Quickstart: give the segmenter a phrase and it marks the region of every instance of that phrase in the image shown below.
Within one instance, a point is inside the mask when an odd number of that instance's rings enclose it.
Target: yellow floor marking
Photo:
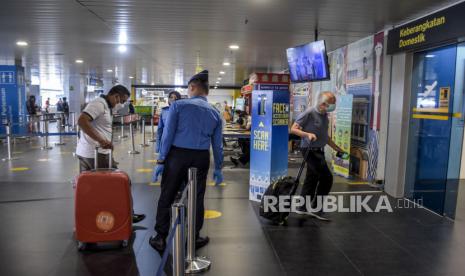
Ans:
[[[366,185],[370,183],[367,182],[348,182],[349,185]]]
[[[161,185],[160,182],[151,182],[147,185],[154,186],[160,186]]]
[[[216,186],[215,182],[213,181],[211,181],[207,183],[207,186]],[[223,187],[227,185],[225,182],[223,182],[219,184],[219,186],[223,186]]]
[[[41,162],[47,162],[51,159],[45,159],[47,158],[43,159],[39,159],[36,161]]]
[[[142,173],[149,173],[153,171],[153,169],[149,168],[140,168],[142,169],[137,169],[137,172]]]
[[[21,154],[24,152],[20,151],[16,151],[12,152],[12,154]]]
[[[72,152],[68,151],[63,151],[59,153],[64,155],[68,154],[72,154]]]
[[[205,210],[204,217],[206,219],[214,219],[218,218],[222,216],[222,213],[218,211],[212,210]]]
[[[30,169],[26,167],[25,167],[18,167],[14,168],[12,168],[9,170],[13,172],[26,171]]]
[[[151,163],[155,163],[158,161],[156,160],[146,160],[146,162]]]

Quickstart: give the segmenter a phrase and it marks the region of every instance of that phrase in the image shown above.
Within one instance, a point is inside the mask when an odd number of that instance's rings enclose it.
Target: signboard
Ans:
[[[24,68],[19,66],[0,65],[0,114],[1,124],[4,125],[9,121],[13,124],[12,131],[13,134],[23,133],[25,128],[26,118],[26,110],[25,105],[26,99],[24,77]]]
[[[250,75],[249,80],[249,84],[261,83],[284,84],[289,84],[290,82],[289,74],[266,73],[265,73],[254,73]]]
[[[401,52],[422,49],[436,45],[443,44],[447,42],[453,42],[457,41],[457,38],[465,36],[465,30],[463,27],[465,24],[465,16],[462,15],[465,13],[465,2],[453,6],[425,17],[419,19],[391,30],[388,32],[387,54],[393,54]]]
[[[353,95],[345,95],[337,97],[337,102],[335,131],[333,133],[333,140],[345,153],[350,153],[351,139],[352,112]],[[349,159],[344,159],[334,156],[332,163],[334,171],[337,174],[345,177],[349,177]]]
[[[263,194],[269,185],[286,176],[288,167],[288,137],[289,113],[290,109],[289,102],[289,91],[283,90],[254,90],[252,94],[252,107],[251,146],[250,177],[250,182],[249,199],[255,201],[260,201]]]

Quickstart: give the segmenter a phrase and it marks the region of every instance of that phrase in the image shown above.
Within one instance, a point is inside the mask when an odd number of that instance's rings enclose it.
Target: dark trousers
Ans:
[[[333,182],[333,178],[332,174],[327,165],[325,158],[324,151],[322,150],[311,150],[306,160],[307,168],[306,175],[303,187],[302,186],[301,196],[311,196],[312,202],[312,206],[315,207],[317,202],[315,196],[323,196],[328,195],[331,189]],[[302,149],[302,154],[304,155],[307,149]]]
[[[237,140],[241,148],[241,154],[239,158],[239,161],[243,164],[245,165],[246,164],[250,161],[250,139],[247,139],[241,138]]]
[[[170,222],[171,206],[174,202],[178,193],[183,189],[188,181],[188,169],[192,167],[197,168],[197,190],[196,223],[196,234],[198,235],[204,223],[204,197],[206,189],[206,183],[210,162],[210,154],[208,150],[195,150],[172,147],[169,152],[166,158],[161,183],[161,193],[158,202],[155,230],[160,236],[167,237],[170,227]]]

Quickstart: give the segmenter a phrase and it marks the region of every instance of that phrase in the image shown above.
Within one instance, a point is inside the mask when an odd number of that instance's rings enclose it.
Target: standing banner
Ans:
[[[352,112],[353,95],[342,95],[337,97],[336,121],[335,128],[334,132],[332,133],[333,137],[333,141],[342,149],[346,152],[350,154],[351,138]],[[345,177],[349,177],[349,159],[344,159],[334,156],[332,162],[334,173]]]
[[[286,176],[288,168],[288,134],[290,108],[289,101],[290,94],[288,89],[288,85],[278,85],[256,84],[252,93],[252,107],[251,146],[249,199],[255,201],[260,201],[267,187],[271,184]]]
[[[4,125],[8,122],[12,123],[12,134],[24,133],[26,120],[26,110],[25,105],[26,101],[24,75],[24,68],[19,66],[9,65],[0,65],[0,113],[2,132],[4,134]]]

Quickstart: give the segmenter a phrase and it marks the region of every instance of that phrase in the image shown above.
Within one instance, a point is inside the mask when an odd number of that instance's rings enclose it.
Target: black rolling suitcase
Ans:
[[[308,147],[304,155],[304,158],[301,164],[296,178],[288,176],[270,185],[266,190],[262,197],[260,206],[259,211],[260,216],[269,220],[278,225],[284,225],[286,222],[290,212],[276,212],[269,210],[265,211],[264,204],[266,196],[272,196],[277,198],[280,196],[293,196],[295,193],[299,184],[302,173],[305,166],[305,162],[308,157],[310,151]]]

